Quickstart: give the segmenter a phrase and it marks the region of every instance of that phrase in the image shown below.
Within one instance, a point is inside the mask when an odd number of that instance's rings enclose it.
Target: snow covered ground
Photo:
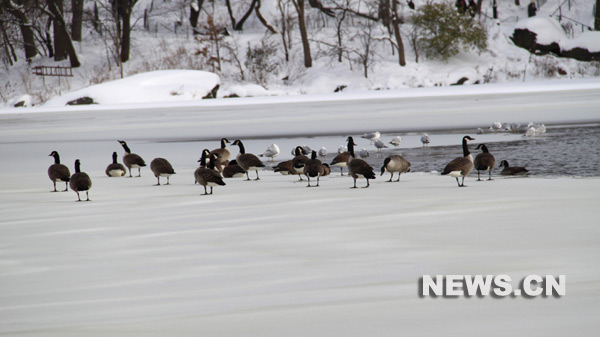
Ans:
[[[431,130],[488,125],[493,122],[579,123],[600,122],[598,82],[568,91],[540,85],[530,92],[502,94],[482,85],[484,93],[411,97],[407,90],[401,98],[379,97],[377,91],[361,100],[347,100],[349,96],[269,104],[264,99],[228,100],[166,106],[59,108],[0,112],[0,152],[2,156],[0,193],[0,336],[361,336],[430,336],[435,334],[490,335],[596,336],[598,330],[600,274],[600,231],[597,225],[600,178],[502,178],[481,182],[467,177],[466,188],[457,188],[453,178],[422,172],[405,174],[400,183],[386,183],[379,175],[369,189],[349,189],[353,181],[336,173],[322,179],[320,188],[307,188],[290,177],[264,171],[260,181],[226,180],[227,186],[215,188],[213,196],[201,196],[202,188],[193,184],[193,172],[203,147],[217,148],[221,136],[246,140],[248,152],[261,153],[271,142],[278,142],[283,152],[277,159],[289,158],[291,145],[316,139],[332,152],[349,135],[378,130]],[[508,274],[516,282],[527,274],[566,275],[566,295],[560,298],[419,298],[419,277],[439,274]],[[122,138],[148,162],[157,156],[169,159],[177,171],[169,186],[158,186],[148,167],[142,170],[142,178],[108,178],[103,173],[113,151],[124,154],[116,140]],[[49,193],[52,185],[46,175],[52,149],[60,151],[62,162],[71,167],[77,157],[92,179],[91,202],[76,203],[75,192]],[[485,135],[485,142],[520,135]],[[460,142],[460,136],[445,135],[443,144]],[[415,136],[405,137],[406,146],[419,146]]]

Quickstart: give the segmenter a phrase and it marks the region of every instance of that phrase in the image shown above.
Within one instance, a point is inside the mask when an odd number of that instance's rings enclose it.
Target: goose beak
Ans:
[[[385,172],[385,167],[384,165],[381,169],[381,177]]]

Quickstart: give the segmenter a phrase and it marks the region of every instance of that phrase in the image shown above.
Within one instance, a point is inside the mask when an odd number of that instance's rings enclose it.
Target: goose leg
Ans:
[[[477,169],[478,177],[477,181],[481,181],[480,176],[480,171],[478,170]]]
[[[311,187],[310,182],[310,176],[307,176],[308,183],[307,187]]]
[[[462,180],[462,182],[460,186],[461,187],[467,187],[464,185],[464,181],[465,177],[463,175]],[[458,181],[458,178],[457,179]]]
[[[54,189],[54,190],[50,192],[58,192],[56,188],[56,181],[53,181]]]
[[[459,187],[461,187],[458,177],[456,179],[458,186]]]
[[[213,188],[211,185],[210,189],[210,193],[212,196],[213,192]]]
[[[131,168],[128,168],[130,176],[131,177],[132,177]]]
[[[303,180],[300,174],[298,174],[299,178],[298,182],[299,180],[299,182],[302,181],[303,181]]]
[[[489,172],[489,176],[488,180],[493,180],[491,176],[492,173],[490,169]]]
[[[341,172],[341,176],[344,176],[343,171],[343,167],[340,167]]]
[[[356,183],[356,179],[354,179],[354,186],[350,188],[357,188]]]
[[[169,177],[167,177],[167,184],[165,185],[169,185],[170,184],[169,179]]]
[[[399,173],[398,177],[399,178],[395,181],[398,182],[400,181],[400,177],[401,173]]]
[[[249,177],[248,171],[246,171],[246,175],[247,177],[246,181],[250,181],[251,179]]]
[[[138,176],[136,177],[141,177],[141,168],[138,167]]]
[[[80,196],[78,191],[76,191],[78,198],[78,200],[76,201],[80,202],[81,201]]]
[[[256,179],[253,180],[260,180],[258,170],[254,171],[256,172],[256,177],[257,175]]]
[[[68,191],[68,182],[65,182],[65,190],[63,190],[64,192]]]
[[[161,177],[157,176],[157,181],[158,181],[156,185],[154,186],[160,186],[160,178]]]
[[[392,182],[393,176],[393,172],[389,172],[391,173],[390,180],[389,178],[388,182]]]
[[[362,188],[368,188],[370,185],[369,179],[365,179],[367,180],[367,185]]]
[[[208,195],[207,189],[205,184],[204,188],[205,190],[205,191],[204,195]]]
[[[321,175],[317,176],[317,185],[315,186],[319,187],[319,182],[320,176]]]
[[[89,197],[89,193],[87,190],[86,192],[86,201],[90,201]]]

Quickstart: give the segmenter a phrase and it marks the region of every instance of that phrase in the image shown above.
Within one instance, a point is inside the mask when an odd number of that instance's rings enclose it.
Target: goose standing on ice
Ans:
[[[429,146],[428,145],[430,142],[430,138],[427,133],[424,133],[421,137],[420,139],[423,145],[423,147]]]
[[[236,160],[239,166],[246,171],[247,181],[250,180],[249,176],[248,171],[253,170],[256,172],[256,180],[260,180],[259,176],[258,171],[265,167],[261,160],[255,155],[250,153],[245,153],[245,149],[243,143],[238,139],[231,144],[239,146],[239,152],[236,158]]]
[[[49,156],[55,157],[54,158],[55,163],[51,165],[48,169],[48,175],[50,179],[53,183],[54,189],[52,192],[57,192],[56,186],[56,182],[65,182],[65,190],[62,191],[68,191],[68,183],[71,176],[68,167],[60,163],[60,157],[57,151],[53,151]]]
[[[500,167],[504,167],[500,174],[503,175],[527,175],[529,171],[526,168],[522,167],[513,167],[509,166],[509,164],[507,160],[502,160],[500,163]]]
[[[215,164],[218,159],[218,153],[212,153],[209,158],[211,158],[207,166],[206,161],[206,157],[204,154],[201,159],[201,166],[195,170],[194,175],[196,182],[204,187],[205,191],[204,195],[208,195],[207,186],[211,187],[210,188],[210,194],[213,195],[213,186],[224,186],[226,185],[221,176],[215,169]]]
[[[278,155],[280,152],[279,146],[275,144],[271,144],[265,151],[264,153],[260,154],[260,157],[266,157],[271,159],[271,163],[272,162],[274,157]]]
[[[306,161],[304,165],[303,172],[307,177],[308,183],[307,187],[311,187],[310,182],[310,177],[317,177],[317,182],[316,187],[319,187],[319,182],[320,176],[323,176],[325,172],[322,162],[317,158],[317,151],[312,151],[310,160]]]
[[[492,180],[491,176],[493,168],[495,167],[495,159],[493,155],[489,151],[486,145],[482,143],[477,146],[476,150],[482,149],[482,153],[478,154],[475,158],[474,162],[474,166],[477,171],[478,177],[477,181],[481,181],[480,176],[480,171],[485,170],[489,171],[489,176],[488,180]]]
[[[392,183],[393,174],[398,171],[398,178],[395,182],[399,182],[401,173],[405,173],[410,171],[411,163],[400,155],[393,155],[386,158],[383,165],[381,169],[381,175],[383,175],[386,170],[391,174],[390,180],[387,181]]]
[[[79,193],[85,191],[86,193],[86,201],[90,201],[88,193],[92,186],[92,182],[89,176],[84,172],[80,172],[80,161],[78,158],[75,162],[75,172],[70,179],[69,184],[72,190],[76,192],[78,197],[78,201],[81,201]]]
[[[112,157],[113,160],[111,164],[108,165],[105,172],[107,176],[112,177],[120,177],[125,175],[127,171],[125,167],[121,164],[117,162],[117,156],[118,158],[117,152],[113,152]]]
[[[389,143],[393,145],[394,147],[398,147],[401,143],[402,142],[402,138],[399,136],[397,136],[393,138]]]
[[[124,164],[129,170],[130,177],[132,177],[131,170],[133,168],[138,168],[138,176],[136,177],[141,177],[141,167],[145,167],[146,165],[145,161],[138,155],[134,153],[132,153],[125,141],[119,140],[118,142],[121,144],[125,151],[125,154],[122,159]]]
[[[218,154],[218,158],[215,163],[215,168],[220,172],[222,171],[223,167],[227,163],[231,156],[231,151],[227,148],[226,144],[231,142],[226,138],[222,138],[220,142],[221,145],[220,148],[215,149],[209,152],[207,159],[208,161],[209,159],[211,154],[215,153]]]
[[[348,151],[348,147],[341,146],[338,150],[338,155],[334,157],[331,163],[329,164],[332,166],[336,166],[340,168],[341,176],[343,176],[343,168],[347,166],[351,158],[350,159],[350,154]],[[346,151],[340,152],[339,151],[344,149],[345,147]]]
[[[304,168],[305,164],[309,159],[305,154],[304,150],[302,146],[297,146],[295,150],[295,156],[292,160],[292,166],[294,170],[295,174],[299,175],[299,181],[303,181],[302,176],[303,173],[304,175]]]
[[[376,176],[372,167],[368,163],[361,159],[358,159],[355,157],[354,148],[355,145],[352,137],[348,137],[348,152],[351,159],[348,164],[348,173],[354,180],[354,186],[351,188],[356,188],[356,182],[358,178],[365,178],[367,181],[367,185],[362,188],[367,188],[370,186],[369,179],[376,179]]]
[[[166,177],[167,181],[166,185],[170,185],[169,179],[171,175],[176,174],[172,166],[166,159],[162,158],[156,158],[151,161],[150,167],[152,171],[157,179],[157,183],[156,186],[160,186],[160,177]]]
[[[472,170],[474,166],[472,157],[468,149],[467,142],[474,139],[467,135],[462,138],[463,157],[456,158],[447,164],[441,174],[444,175],[449,175],[456,178],[457,183],[459,187],[465,187],[464,183],[464,179]],[[459,183],[459,177],[462,177],[462,183]]]

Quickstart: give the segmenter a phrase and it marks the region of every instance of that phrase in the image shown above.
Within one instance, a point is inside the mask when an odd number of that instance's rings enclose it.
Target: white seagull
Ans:
[[[423,144],[424,148],[426,145],[427,147],[430,142],[430,138],[427,133],[424,133],[421,137],[420,139]]]
[[[272,159],[280,153],[280,151],[279,146],[275,144],[271,144],[265,151],[264,153],[260,154],[260,157],[266,157],[271,159],[272,162],[274,160]]]
[[[403,139],[399,136],[397,136],[393,138],[389,143],[395,146],[396,147],[397,147],[401,144],[402,140]]]

